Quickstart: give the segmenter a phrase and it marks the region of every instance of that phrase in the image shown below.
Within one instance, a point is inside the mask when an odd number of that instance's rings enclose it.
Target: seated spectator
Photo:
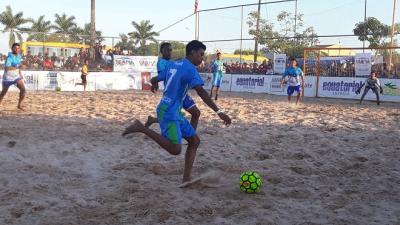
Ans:
[[[47,57],[44,62],[43,64],[44,70],[53,70],[54,66],[53,63],[49,57]]]
[[[274,73],[272,66],[267,66],[265,74],[268,75],[273,75]]]
[[[54,69],[58,70],[62,70],[60,69],[64,66],[63,63],[60,58],[57,58],[55,62],[54,63]]]

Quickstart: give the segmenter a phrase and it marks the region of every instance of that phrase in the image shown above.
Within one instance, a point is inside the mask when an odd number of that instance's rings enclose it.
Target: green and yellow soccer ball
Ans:
[[[262,185],[262,181],[261,176],[257,173],[253,171],[247,171],[243,173],[242,173],[240,177],[240,188],[243,192],[248,193],[255,193],[260,191]]]

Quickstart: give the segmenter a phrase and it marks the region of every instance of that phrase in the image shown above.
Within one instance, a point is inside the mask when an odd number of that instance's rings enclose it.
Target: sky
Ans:
[[[121,33],[127,33],[133,31],[132,21],[150,20],[154,26],[154,30],[158,31],[194,12],[194,0],[145,1],[133,0],[96,0],[96,28],[102,31],[103,35],[116,37]],[[318,35],[351,34],[356,23],[364,20],[364,0],[298,0],[298,12],[304,14],[304,27],[313,26]],[[54,13],[62,14],[75,15],[77,24],[81,26],[90,21],[90,0],[0,0],[0,13],[9,4],[15,13],[22,11],[26,17],[37,18],[43,14],[47,20],[54,20]],[[243,25],[241,21],[241,8],[200,13],[200,40],[220,40],[241,38],[241,24],[243,28],[242,38],[251,38],[248,34],[248,28],[246,21],[248,13],[257,10],[257,6],[243,7]],[[195,25],[194,16],[160,33],[159,40],[179,40],[186,41],[194,38]],[[391,24],[393,0],[367,0],[367,16],[375,17],[385,24]],[[295,2],[264,4],[261,10],[261,17],[273,23],[278,28],[276,17],[281,11],[294,12]],[[257,0],[199,0],[199,10],[204,9],[252,3],[257,3]],[[361,43],[355,38],[345,38],[321,38],[319,43],[324,44],[339,43],[348,47],[360,47]],[[214,49],[219,48],[225,51],[232,51],[240,47],[240,41],[226,42],[207,43],[208,49]],[[7,52],[8,35],[0,33],[0,52]],[[400,22],[400,2],[398,2],[396,13],[396,22]],[[251,48],[254,41],[243,41],[243,48]],[[111,45],[112,39],[106,39],[106,44]],[[274,0],[264,0],[261,2],[270,2]],[[114,44],[119,40],[114,39]],[[1,24],[0,30],[4,28]]]

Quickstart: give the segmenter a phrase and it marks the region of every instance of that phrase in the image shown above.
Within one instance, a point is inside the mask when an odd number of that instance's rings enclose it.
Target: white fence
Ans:
[[[132,89],[141,90],[148,90],[150,87],[150,77],[155,76],[155,72],[146,72],[132,71],[130,72],[90,72],[87,78],[88,82],[87,91],[102,90],[128,90]],[[320,77],[318,87],[316,77],[306,77],[304,94],[308,97],[316,97],[318,89],[318,97],[358,99],[361,97],[355,94],[356,89],[365,82],[365,78],[335,77]],[[226,74],[223,78],[221,89],[223,91],[262,93],[281,95],[286,95],[286,91],[280,87],[281,75],[266,75]],[[80,72],[32,71],[24,71],[27,90],[55,90],[57,86],[63,91],[83,91],[83,86],[74,85],[81,82]],[[400,79],[380,79],[384,92],[380,99],[383,101],[389,101],[400,102]],[[200,74],[205,82],[205,89],[211,89],[211,74]],[[376,99],[371,91],[366,97],[366,99]],[[17,90],[14,86],[9,90]]]

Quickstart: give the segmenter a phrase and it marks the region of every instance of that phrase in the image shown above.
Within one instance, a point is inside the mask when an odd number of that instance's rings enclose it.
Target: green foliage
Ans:
[[[292,14],[284,11],[277,15],[278,27],[277,29],[272,22],[260,18],[259,29],[257,32],[256,28],[257,12],[252,12],[248,15],[248,19],[247,23],[249,27],[249,34],[259,39],[259,44],[264,46],[263,52],[269,52],[284,53],[296,57],[302,57],[304,48],[313,46],[318,42],[317,35],[313,27],[304,28],[303,18],[303,14],[296,15],[297,19],[297,23],[296,30],[294,26],[296,17]],[[291,38],[293,35],[295,39]]]
[[[388,37],[391,31],[391,27],[380,22],[377,18],[373,17],[368,17],[365,22],[363,21],[356,24],[354,29],[353,30],[354,34],[357,35],[359,40],[362,41],[368,41],[371,48],[382,46],[384,42],[384,38]]]
[[[18,12],[18,13],[14,15],[12,10],[10,6],[6,6],[6,10],[1,13],[0,16],[0,23],[4,25],[3,32],[3,33],[8,32],[9,32],[9,43],[10,49],[13,43],[15,43],[17,38],[19,42],[23,41],[21,30],[22,31],[26,28],[20,27],[23,25],[31,21],[32,20],[26,19],[23,16],[23,12]]]
[[[139,44],[139,49],[140,54],[145,55],[150,51],[150,50],[147,45],[147,41],[153,42],[157,42],[155,38],[157,36],[159,36],[159,34],[153,30],[154,25],[150,24],[150,20],[143,20],[138,23],[132,20],[132,24],[135,30],[129,33],[128,34],[132,40],[133,40],[135,45]]]

